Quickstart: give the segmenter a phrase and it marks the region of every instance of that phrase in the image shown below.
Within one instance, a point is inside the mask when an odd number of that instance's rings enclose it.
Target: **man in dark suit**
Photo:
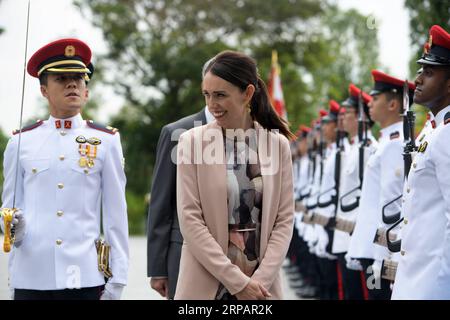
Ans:
[[[167,125],[162,128],[157,147],[157,152],[153,175],[150,204],[149,209],[147,231],[147,242],[148,277],[151,277],[150,284],[153,289],[157,291],[160,295],[169,299],[173,299],[175,292],[179,269],[179,264],[183,239],[179,227],[176,204],[176,165],[171,157],[173,152],[176,156],[176,147],[181,133],[194,127],[212,121],[213,117],[206,108],[198,113],[188,116],[173,123]]]

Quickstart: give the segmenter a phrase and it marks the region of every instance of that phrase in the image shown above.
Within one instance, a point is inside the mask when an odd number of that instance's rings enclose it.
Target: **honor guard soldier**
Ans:
[[[366,285],[361,269],[357,270],[353,270],[347,267],[345,256],[347,252],[357,215],[365,165],[370,154],[374,152],[377,143],[370,130],[373,124],[370,118],[368,106],[371,96],[361,90],[351,83],[349,86],[349,97],[341,104],[345,109],[343,121],[343,130],[348,133],[348,141],[346,138],[345,151],[342,156],[342,169],[340,193],[341,194],[338,206],[332,253],[338,257],[338,262],[342,275],[343,291],[345,300],[366,299],[368,297]]]
[[[393,290],[392,299],[450,299],[450,226],[449,222],[450,194],[450,151],[448,144],[450,133],[450,34],[438,25],[433,25],[429,32],[429,41],[425,44],[423,56],[417,61],[421,68],[415,81],[417,87],[414,93],[414,102],[428,108],[434,116],[434,125],[435,129],[424,138],[419,145],[417,154],[413,161],[403,194],[404,202],[403,206],[404,218],[402,225],[402,239],[400,257]]]
[[[383,223],[383,207],[389,203],[389,210],[385,212],[391,218],[401,210],[401,196],[404,183],[403,140],[403,129],[401,116],[403,88],[404,81],[388,75],[377,70],[373,70],[372,74],[374,82],[374,87],[370,94],[373,99],[368,103],[370,115],[373,121],[378,122],[381,128],[379,142],[376,152],[371,155],[366,165],[358,215],[356,225],[350,243],[348,258],[358,259],[361,263],[366,275],[369,292],[369,299],[379,299],[383,300],[390,299],[391,294],[390,283],[387,279],[381,279],[381,266],[383,258],[389,258],[389,250],[385,247],[379,247],[377,239],[377,230]],[[414,88],[414,83],[409,83],[409,91],[411,95]]]
[[[315,223],[314,227],[318,240],[315,248],[315,252],[318,258],[320,281],[320,298],[326,300],[338,298],[338,291],[337,264],[336,257],[331,254],[331,250],[333,241],[333,227],[330,223],[334,216],[335,204],[333,200],[337,194],[336,186],[335,171],[341,169],[336,167],[337,162],[336,159],[340,152],[340,137],[338,133],[338,118],[340,110],[340,106],[335,100],[330,100],[329,105],[329,113],[323,117],[321,122],[323,135],[324,140],[327,146],[325,152],[325,156],[322,160],[323,172],[317,199],[317,203],[318,207],[314,210],[314,215],[313,222]]]
[[[297,138],[295,147],[296,149],[296,159],[293,166],[294,174],[295,212],[295,221],[293,237],[288,252],[288,256],[291,262],[290,267],[285,270],[288,273],[291,287],[296,290],[296,294],[302,298],[312,298],[316,296],[316,290],[315,286],[317,281],[315,276],[316,270],[315,256],[310,253],[308,245],[304,239],[305,230],[311,226],[302,222],[305,208],[302,200],[307,196],[311,182],[310,173],[312,176],[312,167],[310,164],[310,158],[312,150],[308,150],[309,147],[308,142],[313,139],[311,128],[301,124],[296,134]]]
[[[14,300],[91,299],[120,299],[122,289],[127,284],[128,261],[128,231],[124,163],[119,133],[114,128],[83,120],[80,113],[88,98],[87,86],[94,69],[91,63],[91,49],[83,42],[76,39],[62,39],[50,43],[38,50],[28,61],[27,70],[30,75],[39,79],[41,93],[48,101],[50,117],[45,121],[40,121],[16,131],[6,147],[4,158],[4,172],[5,178],[2,197],[2,214],[13,207],[15,236],[9,271],[10,285],[14,290]],[[103,223],[104,240],[100,240],[101,222]]]

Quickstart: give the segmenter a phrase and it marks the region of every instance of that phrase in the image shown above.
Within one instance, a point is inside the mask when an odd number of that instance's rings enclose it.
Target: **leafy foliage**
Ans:
[[[447,0],[405,0],[405,4],[410,16],[410,36],[413,49],[413,55],[410,61],[410,72],[411,76],[415,75],[418,68],[416,62],[423,52],[423,46],[427,41],[430,27],[436,24],[439,25],[448,31],[450,31],[450,2]]]

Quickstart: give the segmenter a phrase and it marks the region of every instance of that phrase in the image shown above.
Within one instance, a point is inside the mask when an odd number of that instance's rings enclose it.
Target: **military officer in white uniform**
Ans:
[[[358,210],[358,199],[360,196],[360,189],[361,185],[360,176],[360,152],[363,151],[362,166],[364,167],[370,154],[375,150],[376,141],[371,133],[370,129],[373,124],[370,118],[367,104],[372,98],[367,94],[362,91],[363,105],[363,111],[364,115],[361,120],[365,121],[367,128],[361,132],[362,136],[360,142],[358,137],[359,97],[361,90],[351,83],[349,86],[349,97],[341,104],[345,109],[343,124],[344,130],[348,133],[349,141],[342,156],[342,168],[340,194],[340,199],[337,214],[337,224],[334,233],[334,237],[332,253],[338,257],[338,261],[342,276],[344,299],[349,300],[359,300],[367,298],[367,290],[362,271],[349,269],[346,265],[345,255],[349,246],[352,230],[341,230],[343,226],[342,220],[347,224],[355,222]],[[344,213],[343,208],[348,207],[353,204],[353,209],[347,208]]]
[[[4,164],[5,179],[2,197],[2,208],[12,208],[15,195],[15,207],[19,209],[15,219],[16,239],[12,252],[14,258],[11,262],[9,271],[11,287],[15,289],[15,300],[68,299],[120,299],[122,289],[127,284],[128,261],[128,235],[127,208],[125,198],[125,186],[126,180],[123,167],[124,163],[119,133],[114,128],[101,126],[82,119],[80,112],[88,98],[87,84],[92,75],[91,50],[85,43],[76,39],[61,39],[42,47],[28,60],[27,71],[31,76],[39,78],[41,93],[48,101],[50,116],[47,121],[40,121],[23,129],[21,133],[16,132],[10,140],[5,151]],[[103,224],[104,240],[110,247],[110,270],[99,271],[97,260],[96,240],[100,237],[101,220]],[[19,135],[21,139],[18,164],[17,189],[14,188]]]
[[[326,155],[323,165],[323,174],[319,190],[318,202],[319,206],[314,210],[316,214],[330,218],[334,218],[334,204],[332,203],[325,207],[324,204],[329,202],[335,194],[335,162],[337,150],[337,127],[338,117],[340,110],[340,105],[332,99],[329,103],[329,114],[322,118],[322,124],[323,136],[327,144]],[[338,299],[337,263],[336,257],[331,254],[333,238],[333,231],[331,227],[325,227],[319,224],[315,224],[314,229],[318,239],[317,243],[315,247],[315,252],[318,258],[318,262],[320,273],[321,290],[320,299]]]
[[[374,97],[368,104],[371,117],[373,121],[378,122],[381,128],[379,142],[376,152],[370,156],[366,166],[357,220],[354,232],[351,238],[349,249],[347,255],[349,259],[356,259],[361,262],[368,280],[369,299],[389,299],[391,294],[390,283],[384,279],[380,279],[380,275],[382,259],[377,253],[378,247],[374,242],[377,229],[382,223],[382,208],[388,203],[401,195],[404,182],[403,141],[403,126],[401,117],[403,81],[376,70],[371,72],[374,80],[374,87],[370,94]],[[401,200],[392,203],[387,213],[394,214],[401,210]],[[387,255],[389,254],[387,248],[381,248]],[[414,85],[410,82],[411,90]]]
[[[430,30],[429,42],[424,46],[424,53],[418,62],[422,68],[415,81],[417,87],[414,93],[414,102],[426,106],[434,115],[435,128],[431,134],[427,134],[420,144],[417,154],[413,162],[404,191],[404,219],[402,229],[402,236],[401,253],[392,295],[392,299],[450,299],[450,170],[450,149],[448,145],[450,134],[450,34],[435,24]]]

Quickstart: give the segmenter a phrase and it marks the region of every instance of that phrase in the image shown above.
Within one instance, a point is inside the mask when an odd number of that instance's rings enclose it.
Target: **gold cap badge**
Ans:
[[[75,47],[72,45],[68,45],[67,47],[66,45],[65,52],[65,56],[68,57],[73,57],[75,54]]]

